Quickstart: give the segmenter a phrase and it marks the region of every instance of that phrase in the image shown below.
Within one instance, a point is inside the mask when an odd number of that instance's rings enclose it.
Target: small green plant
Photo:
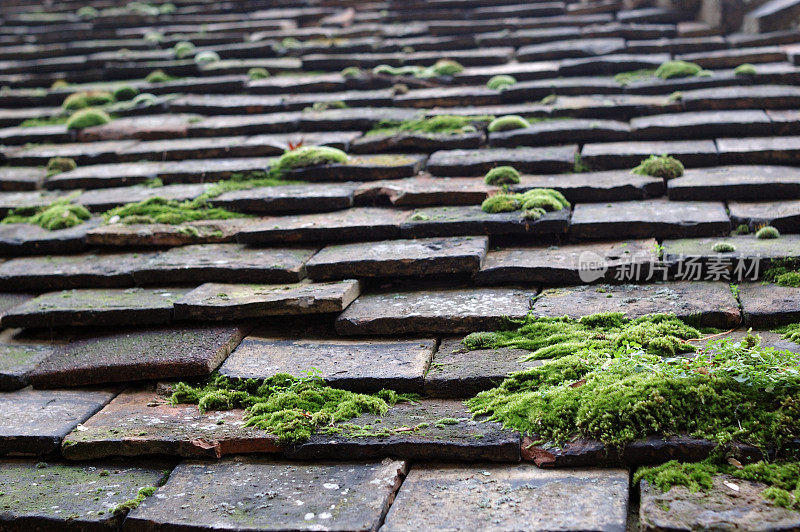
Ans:
[[[194,54],[196,50],[194,44],[188,41],[180,41],[174,45],[173,49],[173,54],[176,58],[181,59],[190,56]]]
[[[265,79],[270,76],[269,72],[263,67],[256,67],[248,69],[248,75],[249,80],[256,80]]]
[[[464,68],[461,64],[453,60],[447,59],[440,59],[433,65],[432,70],[436,75],[443,76],[451,76],[458,73],[462,72]]]
[[[149,83],[162,83],[174,80],[175,78],[166,74],[162,69],[158,69],[151,72],[145,77],[145,81]]]
[[[108,91],[93,90],[91,91],[82,91],[68,95],[61,106],[66,110],[73,111],[83,109],[92,106],[100,106],[109,104],[114,102],[114,96]]]
[[[288,171],[300,168],[330,164],[345,163],[348,159],[347,153],[339,149],[325,146],[304,146],[296,149],[285,152],[279,159],[274,167],[278,172]]]
[[[509,87],[514,85],[517,81],[514,77],[507,75],[496,75],[489,79],[487,83],[487,88],[501,91]]]
[[[47,173],[47,178],[57,174],[73,170],[77,168],[77,164],[74,159],[63,157],[56,157],[49,159],[46,167]]]
[[[640,165],[631,170],[633,174],[670,179],[681,177],[684,173],[684,167],[682,163],[674,157],[667,155],[656,156],[652,155],[647,159],[642,161]]]
[[[33,208],[25,207],[14,209],[0,223],[4,224],[15,223],[25,223],[34,224],[48,230],[65,229],[79,225],[90,218],[91,214],[85,207],[71,203],[71,197],[60,199],[46,206]]]
[[[138,89],[129,85],[123,85],[114,89],[112,94],[115,100],[120,101],[127,101],[131,100],[139,94]]]
[[[667,79],[696,76],[702,72],[703,68],[694,63],[677,60],[664,62],[655,70],[654,75],[662,79]]]
[[[207,50],[197,53],[194,58],[196,65],[202,66],[212,64],[220,61],[220,57],[218,53],[214,51]]]
[[[519,210],[521,206],[520,201],[516,194],[497,194],[487,198],[482,202],[481,209],[485,212],[492,214],[504,212],[511,212]]]
[[[573,172],[576,173],[583,173],[590,172],[591,170],[590,166],[584,161],[580,153],[576,152],[574,155]]]
[[[678,102],[683,100],[683,92],[679,91],[674,91],[676,92],[671,93],[668,99],[671,102]]]
[[[745,63],[738,66],[734,69],[734,74],[737,76],[753,76],[757,75],[757,71],[755,66],[749,63]]]
[[[90,107],[75,112],[68,120],[66,124],[67,129],[83,129],[89,127],[106,124],[111,122],[111,118],[107,113],[102,110]]]
[[[280,47],[286,50],[292,49],[296,49],[302,47],[302,42],[297,39],[293,37],[288,37],[283,39],[280,43]]]
[[[750,229],[748,225],[746,224],[740,224],[735,228],[734,233],[737,235],[746,235],[750,233]]]
[[[139,94],[131,100],[132,105],[136,106],[140,106],[140,105],[144,106],[153,104],[157,101],[157,97],[153,94],[149,93],[143,93]]]
[[[130,511],[138,508],[145,499],[155,493],[156,487],[148,486],[150,487],[144,487],[139,489],[136,497],[120,504],[113,508],[112,513],[117,516],[125,515]]]
[[[489,124],[487,128],[489,132],[496,132],[527,128],[532,125],[524,118],[518,115],[507,115],[496,118]]]
[[[733,252],[737,249],[732,243],[719,241],[715,243],[712,247],[712,251],[719,253],[726,253]]]
[[[485,175],[484,182],[489,185],[497,186],[513,184],[518,184],[520,181],[520,175],[518,171],[511,166],[500,166],[492,169]]]
[[[764,226],[757,231],[755,235],[757,239],[776,239],[780,237],[780,232],[775,227],[771,226]]]
[[[345,78],[349,79],[361,77],[363,75],[363,71],[358,67],[354,66],[349,66],[351,67],[347,67],[341,71],[341,75]]]

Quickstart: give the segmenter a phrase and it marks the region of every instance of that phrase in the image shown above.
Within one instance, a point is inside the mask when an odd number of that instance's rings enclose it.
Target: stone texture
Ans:
[[[0,343],[0,390],[4,391],[22,388],[29,383],[29,375],[36,365],[52,354],[52,347],[46,344],[24,343]]]
[[[353,206],[354,185],[344,184],[314,184],[312,185],[289,185],[273,187],[261,187],[224,193],[212,199],[211,203],[215,206],[224,208],[238,212],[246,212],[270,214],[321,212],[346,209]]]
[[[643,280],[657,261],[655,239],[612,242],[577,244],[569,244],[558,246],[496,249],[489,252],[480,271],[474,276],[478,284],[526,283],[538,283],[551,285],[570,284],[580,284],[585,282],[623,280]]]
[[[56,346],[52,355],[37,366],[30,376],[32,384],[38,388],[45,388],[160,379],[198,377],[207,375],[217,368],[242,339],[246,332],[245,328],[233,325],[220,326],[194,326],[179,328],[163,328],[110,331],[81,338]]]
[[[399,224],[408,216],[408,212],[381,208],[362,207],[327,213],[296,215],[261,219],[241,231],[238,235],[239,242],[250,244],[305,242],[309,241],[376,240],[399,237]]]
[[[0,393],[0,455],[19,455],[35,456],[52,454],[57,452],[64,436],[100,409],[114,397],[115,393],[108,390],[60,390],[44,391],[27,388],[19,391]]]
[[[790,509],[778,507],[762,497],[761,492],[766,488],[765,484],[740,479],[727,475],[718,475],[713,478],[713,487],[707,492],[690,492],[685,486],[677,486],[664,493],[660,489],[650,485],[645,481],[641,481],[641,499],[639,511],[639,518],[642,531],[709,529],[724,529],[733,526],[743,530],[764,532],[778,530],[788,530],[800,527],[800,515]]]
[[[576,238],[644,238],[648,237],[671,238],[725,235],[730,231],[730,221],[723,202],[672,202],[661,198],[641,201],[607,203],[589,203],[577,205],[574,210],[570,226],[571,235]]]
[[[687,167],[697,167],[712,166],[718,163],[717,148],[713,140],[681,141],[669,141],[608,142],[585,145],[581,151],[581,156],[584,163],[594,170],[622,168],[633,168],[653,154],[667,154],[676,157]]]
[[[567,209],[551,212],[534,221],[526,220],[522,217],[522,211],[499,213],[487,213],[477,206],[462,206],[430,207],[417,209],[414,214],[408,216],[400,228],[401,236],[408,238],[439,237],[482,234],[491,235],[513,234],[518,235],[541,235],[566,233],[569,227],[571,211]]]
[[[98,164],[86,166],[80,166],[76,169],[49,177],[45,183],[45,187],[51,189],[75,189],[79,188],[90,189],[135,185],[157,177],[165,165],[160,162],[133,162],[131,163],[107,164]]]
[[[121,151],[134,145],[137,141],[129,140],[121,141],[107,141],[87,143],[76,143],[41,145],[22,147],[6,155],[13,164],[28,165],[46,165],[47,161],[54,157],[66,157],[73,158],[80,166],[103,163],[114,162]]]
[[[135,498],[142,487],[157,486],[164,480],[172,466],[162,460],[151,460],[147,462],[104,461],[87,464],[78,464],[56,461],[52,462],[14,461],[0,462],[0,527],[7,530],[112,530],[121,526],[127,512],[114,513],[115,508]]]
[[[786,287],[770,284],[763,285],[759,283],[742,283],[739,287],[739,299],[741,303],[744,323],[755,328],[769,328],[794,323],[800,321],[800,288]]]
[[[254,458],[242,459],[228,459],[218,462],[186,462],[177,466],[167,482],[158,492],[159,497],[150,498],[128,516],[126,530],[152,531],[168,529],[196,530],[209,527],[219,530],[288,530],[307,531],[324,529],[333,530],[377,530],[407,467],[406,462],[387,459],[379,462],[301,464]]]
[[[348,335],[371,334],[390,334],[469,333],[477,330],[492,329],[500,325],[504,317],[515,319],[524,317],[529,310],[531,298],[537,294],[535,289],[524,290],[501,288],[479,288],[473,289],[423,290],[412,292],[366,294],[360,297],[337,318],[336,329],[340,334]]]
[[[576,142],[580,143],[617,141],[626,140],[630,137],[630,128],[627,123],[610,120],[569,119],[538,122],[527,128],[491,133],[488,140],[492,146],[514,148],[518,146],[540,146],[544,144],[552,144]]]
[[[733,111],[708,111],[657,115],[633,118],[630,125],[632,138],[638,140],[662,139],[666,140],[692,138],[709,138],[725,136],[748,136],[771,135],[773,131],[771,121],[763,110],[735,110]]]
[[[542,361],[521,362],[519,358],[529,353],[525,350],[505,348],[469,350],[465,348],[459,338],[444,338],[436,352],[425,377],[424,389],[426,396],[448,398],[471,398],[479,392],[496,386],[503,381],[509,373],[540,365]]]
[[[183,296],[189,289],[151,289],[132,288],[128,289],[80,289],[45,293],[9,311],[0,321],[4,327],[51,327],[74,326],[99,326],[161,324],[171,322],[173,313],[173,303]]]
[[[159,197],[168,200],[183,201],[193,199],[201,195],[205,190],[205,186],[198,184],[175,184],[156,187],[138,186],[116,187],[85,191],[79,195],[75,202],[84,206],[91,211],[100,213],[124,204],[142,201],[155,197]]]
[[[472,273],[479,269],[488,248],[488,237],[433,238],[408,240],[396,240],[368,243],[358,243],[326,246],[306,264],[309,277],[315,280],[325,280],[370,277],[421,276]]]
[[[368,181],[388,179],[396,179],[413,176],[423,169],[427,157],[423,155],[403,154],[383,154],[381,155],[368,155],[350,156],[345,163],[299,168],[287,173],[288,179],[297,179],[311,181]]]
[[[379,340],[346,340],[323,338],[295,338],[267,336],[263,333],[254,333],[242,342],[220,368],[222,374],[235,378],[266,379],[277,373],[286,373],[300,377],[313,370],[318,370],[320,375],[332,386],[360,392],[374,392],[384,389],[418,393],[422,391],[423,377],[437,345],[435,339]]]
[[[374,153],[393,152],[416,153],[431,153],[438,150],[467,149],[476,149],[481,147],[484,141],[484,133],[446,134],[439,134],[404,132],[393,134],[373,134],[365,135],[353,141],[349,151],[353,153]],[[422,91],[414,91],[415,94]]]
[[[740,320],[739,307],[727,283],[695,282],[682,281],[662,284],[581,286],[549,289],[543,291],[540,297],[534,302],[532,310],[534,315],[551,317],[568,316],[575,318],[601,312],[621,312],[632,318],[648,314],[663,313],[671,313],[696,325],[729,329],[739,324]]]
[[[196,405],[181,404],[171,405],[168,397],[147,389],[130,389],[122,393],[65,438],[62,447],[62,456],[72,460],[85,460],[116,456],[167,455],[187,457],[206,457],[219,458],[224,455],[248,453],[274,453],[281,452],[274,437],[257,428],[244,427],[243,410],[216,410],[200,413]]]
[[[286,449],[287,456],[296,459],[366,459],[393,456],[415,460],[504,461],[519,461],[519,436],[516,432],[502,429],[500,424],[473,420],[472,416],[461,401],[433,400],[421,400],[416,402],[398,403],[381,416],[366,414],[340,425],[333,425],[331,433],[317,432],[308,441]],[[364,429],[369,435],[359,434]]]
[[[735,227],[741,224],[749,225],[751,232],[764,225],[772,225],[782,232],[793,233],[800,232],[798,224],[800,223],[800,200],[784,200],[780,201],[744,202],[731,200],[728,204],[732,223]]]
[[[47,230],[37,225],[26,223],[12,223],[0,225],[0,254],[9,256],[75,253],[85,250],[86,244],[86,235],[88,231],[99,226],[103,221],[99,218],[94,218],[82,224],[69,228],[57,230]]]
[[[479,204],[491,193],[499,188],[487,185],[481,180],[470,178],[453,178],[433,177],[423,174],[416,177],[367,183],[357,188],[355,199],[358,203],[363,204],[380,201],[384,198],[396,206],[472,205]]]
[[[703,266],[707,275],[717,275],[721,268],[728,273],[730,277],[719,277],[720,281],[729,279],[734,282],[757,279],[773,260],[800,258],[800,238],[796,235],[784,235],[778,239],[756,239],[753,234],[723,238],[708,238],[665,240],[663,244],[663,257],[665,262],[673,264],[680,262],[686,263],[682,270],[688,272],[690,268],[687,263],[696,263]],[[734,252],[717,253],[712,248],[718,242],[725,242],[735,245]]]
[[[319,314],[341,312],[360,294],[360,281],[345,280],[335,282],[317,283],[304,282],[284,285],[231,284],[207,283],[190,292],[175,303],[175,319],[227,320],[256,317],[290,315]]]
[[[495,166],[508,165],[514,166],[518,171],[528,173],[563,173],[571,170],[574,163],[574,155],[577,150],[577,146],[560,146],[558,147],[524,147],[516,149],[496,148],[481,150],[452,150],[440,151],[433,153],[428,161],[427,169],[431,174],[439,176],[474,176],[483,175]]]
[[[313,248],[258,249],[236,244],[204,244],[176,247],[154,255],[150,255],[137,266],[133,273],[136,284],[196,284],[206,282],[249,282],[280,283],[297,282],[305,277],[305,263],[318,249]]]
[[[598,469],[545,471],[528,464],[502,465],[466,465],[433,463],[414,465],[402,486],[382,528],[386,532],[438,529],[446,522],[447,530],[528,530],[535,531],[558,530],[600,530],[621,532],[625,530],[628,499],[628,471],[618,469],[604,470]]]
[[[791,165],[800,155],[800,136],[786,137],[760,137],[738,138],[718,138],[716,142],[719,153],[720,164],[786,164]]]
[[[800,197],[800,170],[787,166],[751,166],[723,166],[705,169],[689,169],[682,177],[670,180],[667,185],[669,198],[673,200],[724,200],[728,199],[749,200],[783,199]]]
[[[31,167],[4,167],[0,169],[0,190],[5,191],[22,191],[35,190],[44,180],[46,176],[46,170],[41,168]]]
[[[236,234],[255,222],[249,219],[241,218],[222,220],[204,220],[175,225],[169,224],[123,224],[119,223],[103,225],[89,230],[86,237],[87,243],[91,245],[114,247],[170,247],[191,244],[223,243],[235,241]]]

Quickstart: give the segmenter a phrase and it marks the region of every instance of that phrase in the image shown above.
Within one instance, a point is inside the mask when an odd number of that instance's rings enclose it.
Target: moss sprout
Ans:
[[[513,85],[518,82],[515,78],[509,75],[496,75],[489,79],[486,86],[490,89],[495,90],[501,91]]]
[[[149,83],[161,83],[170,81],[176,78],[166,74],[162,69],[158,69],[151,72],[145,77],[145,81]]]
[[[188,41],[180,41],[176,43],[172,49],[173,53],[176,58],[181,59],[185,58],[194,54],[196,50],[194,44]]]
[[[715,243],[712,247],[712,251],[719,253],[726,253],[733,252],[737,249],[733,243],[720,241]]]
[[[213,376],[205,386],[194,387],[184,383],[177,383],[171,399],[173,404],[184,403],[197,404],[200,411],[245,408],[245,425],[259,428],[277,437],[280,444],[299,443],[308,440],[315,431],[324,430],[333,424],[355,418],[367,413],[379,415],[385,414],[389,407],[400,401],[409,398],[388,390],[383,390],[373,395],[360,394],[327,386],[319,376],[311,374],[305,377],[296,377],[286,374],[277,374],[262,381],[252,379],[233,381],[221,375]]]
[[[496,132],[512,130],[526,128],[530,127],[530,123],[524,118],[518,115],[508,115],[496,118],[488,125],[488,132]]]
[[[247,75],[250,80],[259,80],[268,78],[270,75],[266,69],[262,67],[254,67],[249,69]]]
[[[771,226],[764,226],[757,231],[755,235],[757,239],[776,239],[780,237],[780,232],[775,227]]]
[[[74,93],[67,96],[61,106],[66,110],[73,111],[83,109],[92,106],[100,106],[109,104],[114,102],[114,97],[111,92],[98,90],[84,91]]]
[[[218,53],[214,51],[207,50],[197,53],[194,58],[196,64],[201,66],[206,65],[212,64],[220,61],[220,57]]]
[[[341,75],[345,78],[349,79],[361,77],[363,72],[359,67],[353,66],[344,68],[341,72]]]
[[[520,181],[520,175],[518,171],[511,166],[500,166],[492,169],[485,175],[484,182],[489,185],[497,186],[513,184],[518,184]]]
[[[144,487],[139,489],[136,497],[120,504],[113,508],[112,513],[118,516],[126,515],[130,511],[138,508],[145,499],[155,493],[156,487],[148,486],[150,487]]]
[[[757,75],[756,67],[749,63],[745,63],[738,66],[734,69],[734,74],[737,76],[753,76]]]
[[[120,101],[127,101],[131,100],[136,97],[139,93],[138,89],[132,86],[128,85],[122,85],[115,88],[112,93],[115,100]]]
[[[67,129],[83,129],[89,127],[106,124],[111,122],[111,117],[105,112],[103,110],[90,107],[77,111],[67,120],[66,125]]]
[[[343,151],[336,148],[324,146],[305,146],[285,152],[279,159],[274,167],[279,172],[287,171],[302,168],[321,165],[343,163],[348,160],[348,155]]]
[[[442,76],[451,76],[458,73],[463,71],[464,67],[459,63],[453,60],[447,59],[440,59],[431,67],[433,72],[437,75]]]
[[[677,60],[664,62],[655,70],[654,75],[662,79],[667,79],[687,77],[697,76],[703,69],[697,64],[689,62]]]
[[[63,157],[56,157],[49,159],[46,168],[48,177],[61,173],[73,170],[77,168],[77,164],[74,159]]]
[[[482,203],[481,208],[484,212],[491,213],[512,212],[518,210],[521,206],[520,202],[517,195],[502,194],[498,194],[485,199]]]
[[[48,230],[55,230],[73,227],[81,224],[90,218],[91,214],[85,207],[71,203],[71,198],[63,198],[43,207],[37,208],[31,208],[25,207],[12,210],[7,217],[2,220],[2,224],[15,223],[28,223],[37,225]]]
[[[664,178],[669,179],[680,177],[684,174],[684,167],[682,163],[674,157],[667,155],[656,156],[652,155],[647,159],[642,161],[641,164],[632,170],[633,174]]]

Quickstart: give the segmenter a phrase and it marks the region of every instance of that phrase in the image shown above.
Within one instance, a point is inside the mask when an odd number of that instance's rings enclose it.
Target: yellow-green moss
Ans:
[[[776,239],[780,237],[780,232],[775,227],[771,226],[764,226],[757,231],[755,235],[757,239]]]
[[[103,214],[108,223],[120,223],[127,224],[144,223],[148,224],[159,223],[175,225],[191,221],[208,220],[217,220],[247,217],[247,215],[209,206],[205,201],[199,200],[179,202],[174,200],[169,200],[159,197],[154,197],[138,202],[130,203],[112,209]]]
[[[35,208],[26,207],[13,209],[0,223],[4,224],[15,223],[28,223],[37,225],[48,230],[55,230],[69,228],[82,224],[91,217],[91,213],[83,206],[70,203],[72,198],[65,198],[54,202],[47,206]]]
[[[111,92],[98,90],[84,91],[73,93],[66,97],[61,106],[66,110],[73,111],[86,108],[92,106],[100,106],[109,104],[115,102],[114,97]]]
[[[518,184],[520,181],[520,175],[518,171],[511,166],[500,166],[492,169],[485,175],[484,182],[489,185],[497,186],[513,184]]]
[[[655,70],[654,75],[662,79],[667,79],[696,76],[702,72],[703,68],[694,63],[677,60],[664,62]]]
[[[113,89],[113,97],[118,101],[127,101],[131,100],[139,94],[139,90],[134,87],[129,85],[122,85]]]
[[[518,82],[515,78],[509,75],[496,75],[489,79],[486,86],[490,89],[495,90],[501,91],[513,85]]]
[[[77,168],[77,164],[74,159],[63,157],[56,157],[49,159],[46,168],[48,177],[61,173],[73,170]]]
[[[66,124],[67,129],[83,129],[89,127],[106,124],[111,122],[111,118],[104,110],[93,108],[86,108],[75,112],[68,120]]]
[[[179,59],[182,59],[191,55],[195,53],[196,48],[192,42],[186,41],[180,41],[174,45],[172,50],[175,57]]]
[[[670,179],[681,177],[684,173],[684,165],[677,159],[668,155],[662,155],[660,156],[652,155],[647,159],[642,161],[639,166],[635,167],[632,171],[633,174]]]
[[[158,69],[151,72],[145,77],[145,81],[149,83],[161,83],[171,81],[176,78],[166,74],[162,69]]]
[[[280,172],[301,168],[329,164],[343,163],[347,161],[348,157],[346,153],[340,149],[324,146],[305,146],[285,152],[273,167]]]
[[[749,63],[745,63],[738,66],[734,69],[734,74],[737,76],[753,76],[757,75],[757,71],[755,66]]]
[[[271,76],[265,68],[259,67],[253,67],[248,70],[248,78],[251,80],[256,80],[265,79]]]
[[[488,132],[496,132],[519,129],[530,127],[531,124],[524,118],[518,115],[507,115],[494,119],[488,126]]]
[[[458,134],[469,133],[477,131],[476,124],[484,124],[492,120],[493,116],[483,115],[471,116],[449,115],[437,115],[432,117],[404,121],[390,120],[380,120],[366,135],[392,135],[403,132],[429,134]]]
[[[712,251],[719,253],[725,253],[734,252],[736,249],[735,245],[729,242],[724,242],[716,242],[712,247]]]

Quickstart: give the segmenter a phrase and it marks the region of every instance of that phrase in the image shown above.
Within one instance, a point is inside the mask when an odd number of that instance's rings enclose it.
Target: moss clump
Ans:
[[[544,441],[564,442],[576,437],[584,437],[617,446],[652,435],[688,434],[726,445],[734,441],[756,446],[765,452],[772,448],[780,448],[793,439],[800,429],[800,364],[797,353],[762,347],[748,338],[737,344],[726,339],[709,343],[701,355],[693,358],[681,356],[661,357],[671,350],[686,345],[681,336],[697,336],[697,332],[671,317],[662,315],[648,318],[655,321],[637,323],[639,327],[614,336],[613,345],[604,337],[582,335],[576,337],[568,329],[563,339],[551,338],[554,351],[565,355],[540,366],[512,374],[498,387],[481,393],[466,403],[475,416],[483,416],[526,434],[536,434]],[[607,342],[606,347],[582,347],[588,342]],[[604,315],[602,322],[624,319],[619,315]],[[654,328],[668,327],[666,334],[653,334]],[[503,338],[502,332],[490,338]]]
[[[679,91],[674,91],[676,92],[671,93],[668,99],[671,102],[675,102],[682,101],[683,99],[683,92]]]
[[[783,286],[791,286],[795,287],[800,286],[800,260],[792,258],[785,258],[781,259],[776,259],[771,261],[769,267],[763,271],[761,277],[763,281],[777,284]]]
[[[745,235],[750,233],[750,229],[748,225],[746,224],[740,224],[735,228],[734,233],[737,235]]]
[[[134,106],[145,105],[150,105],[156,102],[157,100],[156,96],[150,93],[143,93],[139,94],[130,101]]]
[[[68,120],[66,124],[67,129],[83,129],[89,127],[106,124],[111,122],[111,118],[107,113],[100,109],[92,108],[86,108],[75,112]]]
[[[149,83],[161,83],[171,81],[175,79],[174,77],[167,75],[162,69],[158,69],[151,72],[145,77],[145,81]]]
[[[492,169],[485,175],[484,181],[486,184],[496,186],[512,184],[518,184],[520,181],[520,175],[518,171],[511,166],[500,166]]]
[[[196,50],[194,44],[188,41],[180,41],[174,45],[172,50],[175,57],[179,59],[182,59],[189,56],[194,54]]]
[[[767,488],[760,494],[775,505],[793,509],[800,509],[798,505],[800,490],[800,462],[780,462],[772,463],[761,461],[736,467],[732,465],[719,463],[712,458],[698,463],[684,463],[673,460],[657,466],[640,468],[634,475],[634,484],[644,480],[665,493],[675,486],[685,486],[692,492],[707,491],[713,487],[713,477],[724,474],[740,479],[766,484]]]
[[[679,60],[664,62],[655,70],[654,75],[662,79],[668,79],[697,76],[703,71],[702,67],[694,63]]]
[[[195,55],[194,59],[196,64],[201,66],[204,65],[208,65],[220,61],[220,55],[214,51],[203,51]]]
[[[409,399],[388,390],[383,390],[374,395],[359,394],[327,386],[319,376],[311,375],[300,378],[285,374],[277,374],[261,382],[255,379],[234,381],[220,375],[215,376],[204,386],[194,387],[184,383],[177,384],[171,399],[173,404],[184,403],[197,404],[200,411],[245,408],[245,425],[260,428],[277,437],[280,444],[298,443],[305,441],[316,431],[340,422],[355,418],[367,413],[382,415],[393,405],[399,401]]]
[[[139,93],[138,89],[129,85],[123,85],[114,89],[113,94],[114,99],[118,101],[127,101],[131,100],[136,97]]]
[[[493,117],[484,115],[476,116],[438,115],[431,117],[405,121],[385,120],[379,121],[366,135],[392,135],[405,132],[427,134],[458,134],[469,133],[477,131],[475,124],[490,121]]]
[[[486,86],[490,89],[495,90],[501,91],[517,83],[517,80],[513,77],[509,75],[496,75],[489,79]]]
[[[506,115],[495,119],[489,124],[487,128],[489,132],[496,132],[527,128],[531,125],[526,119],[518,115]]]
[[[289,171],[295,169],[330,164],[343,163],[347,161],[348,157],[346,153],[340,149],[324,146],[305,146],[293,150],[287,151],[282,155],[273,168],[279,172]]]
[[[50,159],[49,158],[46,168],[48,177],[61,173],[73,170],[77,168],[77,164],[73,158],[55,157]]]
[[[250,80],[256,80],[265,79],[271,76],[265,68],[261,67],[255,67],[249,69],[247,75]]]
[[[559,358],[581,351],[612,351],[623,346],[634,345],[651,354],[670,355],[695,351],[695,347],[685,340],[700,338],[700,332],[672,315],[651,315],[633,319],[626,318],[622,313],[599,313],[577,319],[565,317],[554,318],[529,316],[520,321],[509,323],[516,328],[494,332],[479,332],[468,335],[462,342],[468,349],[501,348],[525,349],[531,352],[523,358],[527,361],[549,358]]]
[[[341,72],[341,75],[345,78],[349,79],[361,77],[363,72],[359,67],[353,66],[344,68]]]
[[[66,110],[73,111],[86,108],[92,106],[100,106],[109,104],[115,102],[114,97],[109,91],[82,91],[68,95],[61,106]]]
[[[89,19],[97,17],[101,13],[97,9],[92,6],[81,6],[76,12],[77,16],[81,18],[85,18]]]
[[[113,508],[112,513],[118,516],[125,515],[130,511],[138,508],[145,499],[155,493],[157,488],[152,486],[144,487],[139,489],[136,497],[120,504]]]
[[[780,237],[780,233],[775,227],[771,226],[764,226],[757,231],[755,235],[757,239],[776,239]]]
[[[69,86],[69,84],[66,80],[62,79],[57,79],[52,83],[50,88],[53,89],[60,89],[65,88]]]
[[[734,70],[734,74],[737,76],[753,76],[757,75],[756,67],[754,65],[747,63],[737,66]]]
[[[674,157],[667,155],[656,156],[652,155],[647,159],[642,161],[639,166],[635,167],[632,171],[633,174],[670,179],[681,177],[684,173],[684,167],[682,163]]]
[[[196,200],[180,202],[159,197],[153,197],[139,202],[129,203],[112,209],[103,214],[108,223],[136,224],[140,223],[149,224],[158,223],[175,225],[187,222],[203,220],[218,220],[245,217],[247,215],[209,206],[205,200]]]
[[[736,248],[732,243],[728,242],[716,242],[712,247],[713,252],[722,253],[735,252]]]
[[[521,204],[516,195],[502,194],[498,194],[485,199],[482,203],[481,208],[484,212],[491,213],[512,212],[520,209]]]
[[[83,206],[70,203],[70,198],[65,198],[56,201],[47,206],[38,208],[31,208],[25,207],[12,210],[0,223],[4,224],[15,223],[28,223],[37,225],[48,230],[64,229],[80,225],[91,217],[91,213]]]
[[[322,112],[326,111],[330,109],[343,109],[348,107],[346,103],[342,101],[323,101],[319,102],[316,102],[310,106],[303,109],[304,112]]]
[[[656,70],[643,69],[634,71],[619,73],[614,76],[614,80],[621,85],[627,85],[635,82],[642,81],[652,78],[655,74]]]
[[[458,73],[462,72],[464,68],[461,64],[453,60],[447,59],[439,59],[431,68],[434,73],[439,76],[451,76]]]
[[[149,31],[144,34],[143,39],[144,41],[154,43],[159,43],[163,41],[164,37],[163,33],[156,31]]]
[[[282,186],[302,183],[302,181],[291,181],[273,177],[268,172],[260,171],[252,171],[245,173],[235,173],[231,175],[230,179],[218,181],[210,185],[202,195],[198,197],[198,200],[209,200],[224,193],[239,190],[243,190],[261,187]]]

